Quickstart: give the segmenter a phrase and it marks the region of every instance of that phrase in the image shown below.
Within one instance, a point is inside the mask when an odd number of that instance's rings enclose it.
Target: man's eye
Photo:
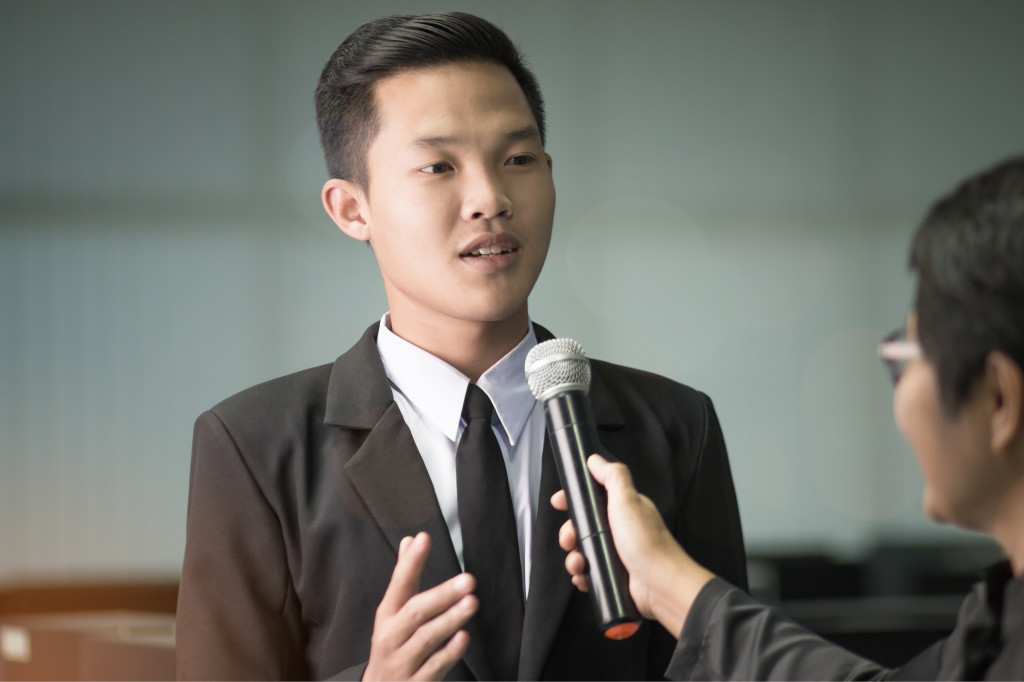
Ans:
[[[527,165],[534,162],[537,159],[531,154],[520,154],[512,156],[507,163],[510,165]]]
[[[453,166],[447,162],[437,162],[424,167],[419,170],[422,172],[433,174],[438,174],[454,170]]]

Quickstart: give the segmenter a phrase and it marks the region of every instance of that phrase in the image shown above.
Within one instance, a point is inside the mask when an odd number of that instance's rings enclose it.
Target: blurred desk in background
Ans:
[[[55,614],[9,615],[0,618],[0,680],[173,680],[175,675],[174,658],[174,615],[127,611],[99,611]]]
[[[0,585],[0,680],[173,680],[175,676],[174,659],[174,615],[178,586],[177,579],[81,581],[52,579],[14,582]]]

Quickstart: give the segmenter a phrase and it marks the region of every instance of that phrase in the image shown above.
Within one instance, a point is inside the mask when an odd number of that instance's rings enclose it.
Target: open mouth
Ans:
[[[463,257],[482,258],[489,258],[517,252],[517,248],[501,246],[488,246],[475,249],[463,255]]]

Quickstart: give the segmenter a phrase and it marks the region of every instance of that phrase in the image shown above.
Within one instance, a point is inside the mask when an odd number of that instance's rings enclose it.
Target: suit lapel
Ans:
[[[397,405],[392,403],[344,467],[347,477],[358,493],[375,525],[383,532],[396,552],[402,538],[422,530],[431,533],[433,545],[427,567],[434,565],[441,569],[445,579],[459,572],[459,566],[449,539],[447,543],[442,540],[449,535],[436,499],[431,481],[408,428]]]
[[[430,533],[432,545],[421,579],[421,588],[426,589],[457,575],[461,570],[446,524],[439,507],[429,475],[399,408],[395,402],[376,348],[376,324],[368,330],[354,347],[336,361],[330,380],[325,416],[326,423],[345,428],[367,431],[366,437],[344,465],[345,474],[364,506],[366,516],[381,532],[396,554],[402,538],[423,531]],[[491,675],[474,621],[467,627],[472,639],[463,660],[477,679],[489,679]]]

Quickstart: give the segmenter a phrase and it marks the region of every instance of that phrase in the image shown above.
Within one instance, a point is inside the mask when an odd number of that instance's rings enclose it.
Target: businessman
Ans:
[[[527,351],[553,334],[530,320],[527,301],[548,252],[555,202],[551,157],[546,153],[543,102],[536,80],[506,35],[484,19],[461,13],[379,18],[356,29],[329,58],[315,90],[316,113],[329,176],[321,193],[326,212],[344,233],[373,247],[390,309],[337,361],[241,391],[200,416],[195,424],[185,552],[178,606],[178,674],[180,678],[521,679],[661,679],[676,645],[671,634],[651,622],[626,641],[604,639],[589,601],[565,580],[556,533],[566,517],[545,502],[560,487],[544,428],[544,412],[530,392],[522,372]],[[746,583],[741,527],[724,442],[712,404],[705,394],[653,374],[595,361],[591,397],[602,441],[611,453],[621,453],[675,538],[701,561],[740,586]]]

